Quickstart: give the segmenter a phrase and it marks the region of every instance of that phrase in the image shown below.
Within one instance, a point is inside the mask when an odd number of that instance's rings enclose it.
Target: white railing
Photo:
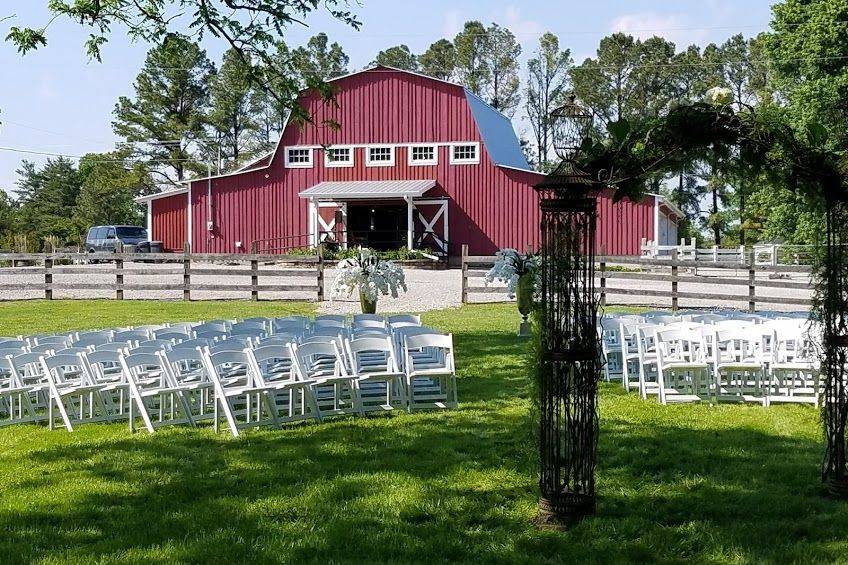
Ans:
[[[659,245],[652,241],[643,239],[641,245],[641,257],[645,259],[670,259],[676,249],[679,260],[689,260],[701,263],[724,264],[744,264],[749,260],[752,253],[757,266],[781,265],[812,265],[815,247],[810,245],[765,244],[757,244],[750,248],[742,246],[731,248],[722,248],[718,246],[714,246],[707,248],[696,248],[694,240],[690,239],[689,243],[682,239],[680,245]]]

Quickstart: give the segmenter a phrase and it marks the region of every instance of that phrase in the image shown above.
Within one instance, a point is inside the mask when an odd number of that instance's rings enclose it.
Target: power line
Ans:
[[[124,163],[129,162],[143,164],[143,163],[152,164],[158,163],[189,162],[187,161],[202,162],[197,159],[190,158],[160,159],[141,159],[130,157],[118,159],[94,159],[90,161],[94,163]],[[0,146],[0,151],[10,152],[14,153],[35,155],[53,157],[59,157],[78,160],[84,158],[84,155],[78,155],[44,151],[40,150]]]

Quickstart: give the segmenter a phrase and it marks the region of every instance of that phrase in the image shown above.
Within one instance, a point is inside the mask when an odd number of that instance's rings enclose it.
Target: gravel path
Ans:
[[[440,270],[405,268],[409,291],[398,298],[381,297],[377,306],[380,312],[417,312],[461,306],[461,273],[460,269]],[[125,299],[178,300],[182,298],[182,274],[167,272],[181,269],[181,265],[126,263],[124,269],[143,269],[151,274],[125,276],[125,284],[174,284],[174,290],[125,290]],[[54,298],[114,298],[114,291],[108,288],[114,281],[114,275],[97,274],[100,265],[75,265],[92,270],[90,274],[61,274],[58,267],[53,277],[55,283],[103,285],[102,289],[82,290],[54,290]],[[4,274],[0,280],[0,300],[12,300],[43,297],[43,291],[37,290],[3,288],[3,285],[43,284],[43,275],[28,273],[29,268],[21,267],[20,274]],[[757,287],[758,309],[789,311],[807,309],[802,306],[781,304],[781,299],[787,297],[810,297],[809,290],[766,288]],[[721,284],[679,283],[678,291],[738,295],[747,294],[747,287]],[[612,295],[608,295],[608,304],[642,305],[652,307],[670,307],[670,297]],[[680,299],[680,308],[747,307],[747,298],[730,298],[725,300]],[[358,296],[337,298],[320,303],[318,310],[324,313],[350,313],[359,311]],[[621,279],[607,279],[608,288],[670,290],[670,283],[658,281],[640,281]],[[249,284],[249,277],[236,275],[192,275],[193,284]],[[246,299],[251,295],[247,290],[235,291],[192,291],[192,298],[200,300],[217,299]],[[311,285],[315,282],[313,276],[295,277],[259,277],[259,284],[290,284]],[[282,293],[261,291],[260,299],[288,299],[315,300],[315,293],[306,291]],[[747,270],[739,271],[699,268],[698,275],[704,277],[731,277],[747,282]],[[500,293],[473,293],[469,296],[470,302],[492,302],[505,300],[505,295]],[[336,269],[325,270],[326,290],[329,298]],[[809,280],[807,275],[793,273],[791,280],[799,282]],[[482,278],[470,279],[470,286],[483,286]],[[244,269],[244,265],[229,267],[216,264],[215,268]],[[770,274],[762,272],[757,274],[758,280],[767,280]],[[759,296],[769,296],[769,303]],[[195,263],[194,268],[207,267]]]

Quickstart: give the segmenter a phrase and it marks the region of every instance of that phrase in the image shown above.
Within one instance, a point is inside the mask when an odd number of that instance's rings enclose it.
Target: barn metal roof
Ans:
[[[327,181],[319,183],[299,193],[300,198],[331,199],[339,200],[419,197],[436,186],[436,180],[392,180],[388,181]]]

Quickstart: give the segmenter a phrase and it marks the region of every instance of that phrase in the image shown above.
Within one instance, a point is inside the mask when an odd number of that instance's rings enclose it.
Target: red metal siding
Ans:
[[[497,167],[491,161],[461,87],[405,73],[374,70],[337,80],[335,103],[327,104],[311,93],[300,100],[314,120],[301,128],[290,124],[284,132],[280,148],[268,168],[215,179],[192,183],[192,214],[194,250],[201,252],[225,252],[248,251],[253,240],[308,234],[307,203],[297,193],[322,181],[435,179],[438,185],[424,197],[449,196],[449,235],[452,256],[459,253],[461,243],[468,243],[471,254],[488,254],[507,246],[523,249],[538,244],[539,215],[537,197],[531,186],[541,178],[541,174]],[[355,148],[354,167],[324,167],[322,150],[314,149],[312,169],[284,169],[284,148],[291,145],[440,143],[474,141],[481,142],[481,159],[478,165],[449,165],[449,147],[440,147],[437,166],[409,166],[406,147],[397,147],[393,167],[365,167],[365,148]],[[625,201],[613,206],[607,193],[599,201],[599,239],[608,254],[638,254],[639,239],[653,237],[653,199],[635,204]],[[156,218],[158,208],[154,208],[154,227],[163,222]],[[214,230],[207,230],[207,220],[214,221]],[[330,121],[340,124],[340,129],[327,125]],[[211,190],[211,208],[206,194]]]
[[[158,199],[152,201],[152,230],[151,239],[163,242],[163,248],[167,251],[181,251],[187,238],[187,216],[186,212],[187,202],[186,193]]]

